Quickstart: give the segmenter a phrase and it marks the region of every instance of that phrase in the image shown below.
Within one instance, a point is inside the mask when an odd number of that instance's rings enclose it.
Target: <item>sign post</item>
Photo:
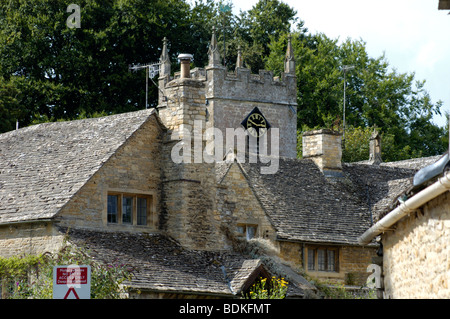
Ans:
[[[54,266],[53,271],[53,299],[90,299],[91,273],[91,267],[88,265],[71,265],[67,266]]]

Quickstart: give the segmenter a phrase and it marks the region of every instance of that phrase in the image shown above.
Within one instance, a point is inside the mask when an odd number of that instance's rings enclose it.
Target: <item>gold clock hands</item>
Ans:
[[[265,128],[265,124],[258,124],[254,122],[249,119],[248,122],[252,123],[253,125]]]

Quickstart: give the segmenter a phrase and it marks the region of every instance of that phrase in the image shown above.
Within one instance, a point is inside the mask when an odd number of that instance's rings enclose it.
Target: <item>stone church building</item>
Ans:
[[[210,60],[205,68],[190,68],[190,55],[180,55],[181,71],[173,74],[165,39],[160,61],[158,106],[154,109],[83,120],[40,124],[0,134],[0,256],[54,252],[62,246],[66,233],[71,243],[88,247],[97,259],[108,262],[116,259],[138,267],[139,271],[128,284],[130,298],[237,298],[260,276],[283,276],[290,282],[288,298],[315,298],[317,291],[301,274],[347,285],[362,285],[368,276],[367,268],[379,247],[372,239],[361,246],[357,239],[373,225],[373,216],[388,210],[417,170],[436,158],[380,164],[379,137],[374,136],[371,161],[348,164],[341,162],[341,135],[337,132],[324,129],[305,133],[303,139],[304,159],[296,159],[297,127],[297,82],[293,52],[289,42],[286,54],[284,73],[278,78],[268,71],[251,74],[238,58],[236,70],[230,73],[222,64],[213,32],[208,54]],[[232,129],[232,143],[225,139],[227,130]],[[235,143],[244,132],[244,144]],[[206,132],[214,132],[213,140]],[[210,153],[215,160],[207,160]]]

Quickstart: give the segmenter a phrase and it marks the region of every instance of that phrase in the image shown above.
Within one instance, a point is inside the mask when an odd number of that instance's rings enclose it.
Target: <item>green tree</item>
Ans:
[[[385,160],[434,155],[444,152],[447,147],[445,129],[431,123],[431,118],[440,112],[442,102],[433,103],[422,81],[416,81],[414,73],[400,73],[391,69],[383,56],[374,59],[367,54],[365,41],[347,39],[341,43],[322,34],[306,34],[307,30],[294,9],[279,0],[261,0],[249,11],[233,16],[231,1],[197,0],[190,4],[185,0],[81,0],[77,3],[81,9],[81,28],[67,28],[66,21],[69,15],[66,11],[68,5],[56,0],[0,1],[0,132],[13,129],[18,119],[21,127],[44,120],[72,119],[97,114],[111,114],[145,108],[145,72],[129,73],[129,64],[157,62],[161,52],[162,38],[170,38],[169,47],[174,72],[178,66],[176,57],[181,53],[194,53],[194,65],[206,66],[211,30],[215,27],[222,53],[226,50],[227,68],[234,69],[237,51],[240,46],[246,65],[256,73],[263,68],[272,70],[278,76],[283,70],[283,59],[286,48],[288,33],[292,32],[292,41],[297,62],[298,98],[298,128],[333,127],[340,120],[343,127],[343,65],[354,65],[355,69],[347,73],[346,126],[359,128],[378,127],[390,147]],[[158,89],[150,84],[149,91],[150,106],[156,106]]]
[[[20,88],[21,84],[15,82],[20,81],[20,78],[13,77],[10,81],[5,81],[4,78],[0,77],[0,132],[10,131],[15,127],[16,119],[23,118],[25,111],[21,106],[19,102],[21,99],[21,92]]]
[[[27,125],[37,116],[59,119],[68,119],[75,118],[83,111],[89,114],[97,112],[116,113],[145,108],[145,72],[130,73],[128,69],[129,64],[157,62],[161,52],[162,40],[164,36],[171,37],[171,53],[174,62],[178,53],[192,47],[191,34],[197,34],[204,29],[200,22],[192,24],[190,5],[182,0],[156,0],[151,2],[142,0],[81,0],[77,3],[81,9],[81,28],[68,28],[66,21],[69,15],[66,11],[67,4],[57,0],[0,1],[0,75],[2,91],[0,105],[8,104],[13,109],[12,104],[20,106],[20,110],[12,112],[0,111],[0,115],[17,117],[22,126]],[[151,101],[156,101],[157,89],[151,85],[150,90]],[[20,94],[4,96],[6,92],[15,90]],[[11,123],[17,119],[7,118],[7,122]],[[10,123],[6,129],[12,128]]]
[[[348,39],[340,44],[322,34],[306,36],[298,32],[293,34],[292,41],[297,63],[296,73],[298,81],[298,126],[311,128],[324,127],[330,128],[340,121],[338,126],[342,131],[344,74],[341,68],[345,65],[354,65],[356,68],[346,73],[346,125],[361,128],[377,127],[384,135],[383,145],[389,146],[389,150],[383,158],[387,161],[422,156],[429,156],[443,153],[447,147],[443,142],[444,129],[431,123],[432,115],[440,114],[441,102],[433,103],[428,93],[424,88],[424,81],[415,81],[415,74],[402,73],[390,69],[385,57],[373,58],[367,54],[365,41]],[[279,73],[283,70],[283,61],[280,57],[286,49],[287,34],[270,43],[271,52],[265,67]],[[360,158],[358,154],[348,156],[348,158]]]
[[[236,35],[241,39],[241,43],[243,52],[244,60],[254,73],[257,73],[260,69],[264,69],[265,63],[265,59],[269,56],[270,50],[269,45],[272,39],[277,39],[282,35],[290,32],[292,24],[300,29],[303,27],[303,22],[298,20],[296,16],[297,12],[288,5],[278,0],[260,0],[251,9],[246,12],[241,12],[239,18],[239,28]]]
[[[346,130],[345,148],[343,150],[342,158],[344,162],[351,162],[364,161],[369,159],[369,144],[373,129],[369,127],[361,128],[363,127],[357,127],[349,126]]]

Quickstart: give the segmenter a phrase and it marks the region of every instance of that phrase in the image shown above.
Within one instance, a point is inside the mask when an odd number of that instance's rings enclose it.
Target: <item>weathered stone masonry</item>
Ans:
[[[446,192],[433,200],[420,209],[399,221],[394,232],[386,232],[383,236],[383,263],[385,298],[450,298],[450,246],[448,240],[450,236],[450,193]]]
[[[218,236],[218,228],[215,222],[215,182],[214,165],[202,162],[196,163],[194,156],[196,151],[202,153],[205,146],[204,134],[206,118],[204,84],[201,80],[185,78],[170,81],[165,88],[165,94],[168,99],[166,104],[159,106],[159,114],[162,121],[169,130],[163,142],[162,195],[164,204],[161,214],[164,221],[162,225],[164,230],[171,236],[177,239],[186,247],[197,249],[223,249],[223,244],[216,240]],[[173,161],[172,152],[177,143],[190,143],[189,147],[191,154],[182,154],[184,158],[180,164]],[[193,132],[195,121],[201,122],[201,132]],[[186,131],[190,134],[189,138],[183,135]]]
[[[160,210],[161,178],[161,167],[160,148],[163,129],[155,117],[151,117],[147,122],[143,124],[115,154],[105,163],[60,212],[56,219],[62,227],[77,227],[91,229],[99,229],[111,231],[154,231],[159,228],[158,214]],[[127,193],[150,195],[152,198],[148,226],[126,225],[120,223],[112,224],[107,222],[107,209],[106,205],[108,192]]]
[[[62,245],[64,236],[55,229],[52,222],[48,221],[40,221],[42,222],[20,223],[0,226],[0,256],[8,258],[14,256],[40,254],[47,251],[53,252],[58,250]]]
[[[213,120],[210,124],[224,132],[228,128],[239,128],[243,119],[256,107],[263,113],[273,128],[279,128],[280,137],[279,144],[279,156],[296,158],[296,145],[297,141],[296,132],[297,127],[296,76],[289,74],[283,75],[282,79],[274,79],[272,72],[266,71],[260,71],[259,75],[251,75],[249,69],[237,68],[235,74],[228,73],[224,67],[207,68],[207,88],[206,97],[208,101],[208,112],[212,114]],[[269,155],[271,143],[269,139]]]

